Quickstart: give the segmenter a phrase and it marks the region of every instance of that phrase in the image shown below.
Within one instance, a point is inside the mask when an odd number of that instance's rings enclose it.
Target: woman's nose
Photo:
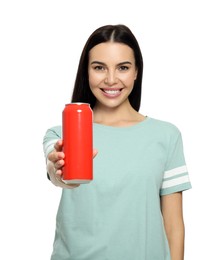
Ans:
[[[108,85],[112,85],[116,83],[117,83],[118,80],[117,77],[116,73],[113,71],[111,71],[107,73],[105,79],[105,83]]]

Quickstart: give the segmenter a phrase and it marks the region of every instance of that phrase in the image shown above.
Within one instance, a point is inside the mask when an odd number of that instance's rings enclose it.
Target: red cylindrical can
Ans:
[[[93,178],[93,137],[92,133],[93,123],[93,114],[89,104],[85,103],[69,103],[71,104],[66,104],[62,114],[63,151],[65,155],[65,163],[63,169],[63,181],[68,184],[79,183],[86,183],[90,182]]]

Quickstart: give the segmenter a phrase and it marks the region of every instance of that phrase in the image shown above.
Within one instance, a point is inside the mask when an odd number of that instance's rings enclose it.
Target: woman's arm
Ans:
[[[185,232],[183,216],[182,201],[182,192],[178,192],[168,195],[161,196],[161,208],[164,221],[165,228],[169,244],[171,255],[171,260],[183,260],[184,258],[184,230]]]

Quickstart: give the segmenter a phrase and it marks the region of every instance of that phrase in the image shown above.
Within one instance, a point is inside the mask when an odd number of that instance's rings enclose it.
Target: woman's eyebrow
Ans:
[[[128,61],[125,61],[118,64],[120,67],[120,65],[124,65],[128,64],[132,65],[132,62]]]
[[[94,61],[90,63],[92,64],[90,65],[94,64],[107,65],[105,63],[98,61]]]
[[[119,66],[123,65],[128,64],[132,65],[132,62],[128,61],[124,61],[117,64]],[[103,62],[98,61],[94,61],[90,63],[92,64],[90,65],[94,64],[107,65]]]

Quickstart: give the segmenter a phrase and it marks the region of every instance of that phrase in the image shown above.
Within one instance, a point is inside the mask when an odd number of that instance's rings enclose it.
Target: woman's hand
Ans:
[[[58,187],[72,189],[77,187],[81,185],[79,184],[66,184],[62,181],[62,177],[63,171],[62,173],[62,168],[64,165],[64,158],[65,156],[63,152],[63,142],[62,140],[58,140],[54,146],[54,149],[48,156],[47,170],[51,181],[55,186],[60,186]],[[93,159],[97,154],[97,150],[94,149],[93,152]]]

